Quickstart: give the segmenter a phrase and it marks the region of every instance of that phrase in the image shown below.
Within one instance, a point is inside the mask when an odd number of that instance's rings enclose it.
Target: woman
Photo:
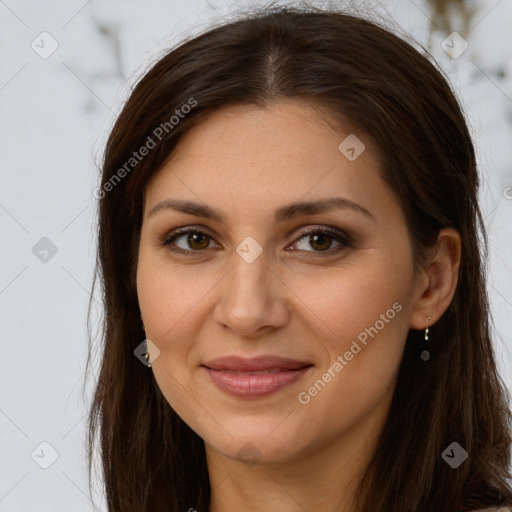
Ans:
[[[474,150],[461,110],[447,82],[425,56],[378,24],[348,14],[307,9],[272,8],[212,29],[169,52],[138,82],[112,130],[105,153],[99,208],[99,266],[105,301],[104,352],[90,419],[89,458],[99,431],[109,511],[334,510],[338,511],[421,512],[492,510],[512,504],[509,472],[511,436],[506,393],[498,376],[489,333],[489,315],[479,235],[485,233],[477,200],[478,180]]]

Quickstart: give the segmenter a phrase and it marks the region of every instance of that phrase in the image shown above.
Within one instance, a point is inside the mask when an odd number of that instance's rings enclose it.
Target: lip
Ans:
[[[263,356],[252,358],[243,358],[236,356],[228,356],[210,361],[202,365],[208,373],[212,381],[221,391],[234,396],[246,398],[257,398],[270,395],[290,385],[300,379],[313,365],[308,362],[294,360],[277,356]]]
[[[215,370],[228,370],[237,372],[262,371],[273,369],[288,370],[296,370],[312,364],[308,362],[290,359],[272,355],[267,355],[250,358],[244,358],[232,355],[215,359],[203,364],[206,367]]]

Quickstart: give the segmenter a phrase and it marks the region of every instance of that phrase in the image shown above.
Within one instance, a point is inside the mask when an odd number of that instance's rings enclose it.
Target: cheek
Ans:
[[[303,313],[309,317],[317,332],[323,331],[323,336],[319,339],[338,340],[350,340],[379,320],[378,326],[382,327],[380,320],[383,314],[386,327],[392,324],[403,323],[407,321],[405,313],[398,314],[392,306],[395,302],[400,302],[403,312],[409,299],[412,271],[412,266],[403,260],[397,266],[392,257],[384,258],[381,250],[367,250],[364,255],[360,256],[357,264],[344,264],[332,269],[306,275],[290,272],[288,276],[283,276],[283,281],[290,281],[290,286],[299,299],[298,303],[304,304]]]
[[[310,311],[309,315],[313,338],[319,340],[329,356],[316,375],[305,383],[298,398],[305,415],[329,426],[325,431],[335,436],[341,430],[349,428],[374,411],[384,413],[391,397],[401,360],[409,326],[408,321],[408,287],[411,269],[403,265],[398,275],[396,267],[388,273],[389,265],[376,262],[373,266],[340,270],[315,281],[314,293],[306,294],[308,280],[304,279],[303,283],[295,282]]]
[[[142,248],[139,254],[137,277],[137,290],[139,305],[144,320],[147,337],[157,345],[161,352],[161,362],[176,371],[186,363],[185,359],[193,341],[198,335],[205,320],[205,306],[208,302],[208,295],[214,288],[219,279],[216,274],[204,268],[200,270],[194,265],[173,265],[161,254]]]
[[[160,352],[152,367],[154,377],[167,402],[177,411],[184,421],[190,424],[196,424],[194,409],[190,407],[191,396],[201,396],[190,379],[189,371],[192,364],[188,356],[193,345],[193,341],[200,329],[201,321],[198,315],[201,309],[201,300],[207,292],[208,283],[198,278],[196,273],[172,266],[142,249],[139,255],[137,278],[137,290],[140,310],[144,319],[146,335],[158,348]]]
[[[399,264],[392,251],[384,252],[378,249],[365,251],[358,261],[366,260],[365,264],[346,265],[318,275],[313,281],[310,277],[289,277],[294,280],[293,289],[307,307],[303,309],[309,320],[309,328],[313,337],[319,340],[328,357],[320,369],[324,378],[320,377],[330,390],[319,399],[317,405],[331,400],[344,411],[351,410],[355,411],[377,402],[396,377],[409,327],[408,315],[410,287],[412,282],[412,261],[402,257]],[[317,387],[323,389],[321,381]]]

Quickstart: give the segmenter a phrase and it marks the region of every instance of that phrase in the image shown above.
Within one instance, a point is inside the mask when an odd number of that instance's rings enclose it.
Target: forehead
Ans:
[[[300,100],[283,100],[264,107],[237,105],[219,109],[184,135],[169,158],[147,185],[146,211],[169,195],[216,204],[221,210],[233,205],[245,205],[249,212],[269,204],[333,196],[333,192],[338,192],[355,201],[378,191],[384,184],[380,175],[379,163],[371,140],[362,133],[354,134],[348,128],[336,127],[325,110],[311,103]],[[346,153],[346,139],[354,151]],[[357,158],[352,159],[355,150]]]
[[[255,164],[286,154],[288,160],[305,158],[309,160],[320,161],[330,157],[340,155],[339,144],[349,135],[356,131],[368,150],[367,154],[376,152],[370,137],[349,126],[344,126],[330,115],[327,108],[303,99],[286,99],[273,102],[264,107],[248,105],[236,105],[225,107],[211,113],[183,136],[167,162],[177,163],[184,158],[207,158],[215,155],[216,160],[233,159]]]

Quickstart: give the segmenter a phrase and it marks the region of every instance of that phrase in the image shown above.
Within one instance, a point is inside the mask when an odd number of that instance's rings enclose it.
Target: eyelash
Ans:
[[[328,226],[318,227],[302,232],[296,240],[290,246],[306,237],[320,234],[327,235],[331,238],[341,244],[337,248],[324,251],[313,251],[297,250],[300,252],[311,252],[321,254],[332,255],[339,252],[345,248],[350,248],[354,246],[354,239],[339,229]],[[181,254],[188,256],[193,256],[205,251],[208,249],[194,250],[186,250],[170,246],[176,239],[185,234],[199,234],[213,240],[213,237],[201,229],[190,227],[178,229],[164,236],[159,239],[159,244],[174,253]]]

